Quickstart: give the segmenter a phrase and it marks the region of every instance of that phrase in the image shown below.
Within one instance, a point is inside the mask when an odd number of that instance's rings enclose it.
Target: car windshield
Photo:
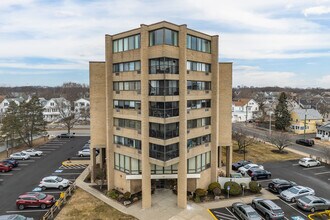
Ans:
[[[247,164],[249,165],[245,165],[244,168],[248,169],[253,165]]]
[[[62,177],[58,177],[57,176],[56,181],[60,182],[64,179]]]
[[[255,212],[248,212],[247,215],[252,218],[256,218],[260,216]]]
[[[23,156],[27,155],[25,153],[21,153],[22,157]]]
[[[46,194],[40,193],[39,192],[36,196],[38,200],[42,200],[42,199],[46,198]]]
[[[306,197],[303,197],[299,200],[303,200],[302,201],[309,204],[311,201],[310,199]]]
[[[26,220],[27,218],[21,215],[16,215],[14,219],[12,220]]]
[[[291,188],[287,191],[289,191],[294,194],[298,194],[299,190],[293,187],[294,188]]]

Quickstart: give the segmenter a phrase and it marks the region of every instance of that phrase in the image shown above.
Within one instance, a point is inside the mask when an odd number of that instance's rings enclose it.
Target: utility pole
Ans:
[[[306,123],[307,113],[307,109],[305,109],[305,113],[304,122],[304,140],[306,140]]]
[[[272,112],[270,110],[269,116],[270,114],[269,127],[269,135],[271,135],[271,118]]]

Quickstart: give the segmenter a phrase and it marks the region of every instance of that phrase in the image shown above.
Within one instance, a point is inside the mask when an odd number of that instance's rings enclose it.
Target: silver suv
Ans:
[[[252,207],[257,210],[258,210],[264,215],[267,220],[270,219],[284,219],[284,213],[282,209],[276,204],[272,201],[267,199],[257,198],[256,198],[252,200]]]

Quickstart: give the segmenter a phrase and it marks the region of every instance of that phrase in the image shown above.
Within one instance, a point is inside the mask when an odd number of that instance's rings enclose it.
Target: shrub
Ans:
[[[131,193],[129,192],[125,192],[124,195],[125,200],[129,200],[131,197]]]
[[[214,196],[220,196],[221,194],[221,189],[217,187],[218,188],[214,188],[212,192],[213,192]]]
[[[220,188],[221,191],[221,185],[217,182],[213,182],[209,184],[208,189],[209,192],[214,192],[212,191],[216,188]]]
[[[195,195],[198,197],[201,197],[206,195],[207,193],[207,191],[203,189],[199,188],[198,187],[195,191]]]
[[[259,183],[255,181],[251,181],[249,184],[250,191],[253,193],[258,193],[260,192],[262,188],[260,184]]]
[[[234,195],[232,196],[240,195],[242,192],[241,186],[238,183],[230,181],[228,183],[227,181],[224,185],[224,189],[227,191],[227,187],[230,186],[229,195]]]
[[[201,201],[199,196],[196,196],[194,200],[195,203],[200,203]]]
[[[119,195],[115,190],[112,190],[107,192],[107,196],[113,199],[117,199]]]

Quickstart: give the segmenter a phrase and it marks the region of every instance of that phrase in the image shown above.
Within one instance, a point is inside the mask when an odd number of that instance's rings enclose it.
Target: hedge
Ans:
[[[240,195],[242,193],[242,189],[240,185],[239,184],[235,182],[229,181],[230,182],[226,182],[224,185],[224,189],[225,189],[227,193],[227,187],[230,186],[229,195],[234,195],[232,196]]]

